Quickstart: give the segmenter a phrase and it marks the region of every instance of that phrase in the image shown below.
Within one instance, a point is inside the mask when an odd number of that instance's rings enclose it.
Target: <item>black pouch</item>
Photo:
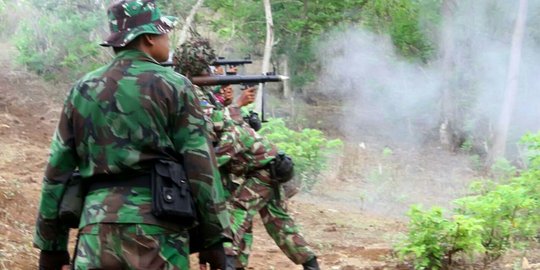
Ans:
[[[152,181],[151,185],[152,193],[152,211],[153,215],[160,219],[169,221],[187,227],[191,227],[196,225],[197,218],[195,204],[191,194],[190,184],[182,165],[171,161],[159,160],[154,166],[152,173]]]
[[[62,197],[59,207],[59,212],[58,214],[60,222],[64,225],[69,228],[78,228],[82,212],[85,196],[85,191],[82,182],[82,178],[78,171],[73,172],[73,173],[68,181],[66,189]]]

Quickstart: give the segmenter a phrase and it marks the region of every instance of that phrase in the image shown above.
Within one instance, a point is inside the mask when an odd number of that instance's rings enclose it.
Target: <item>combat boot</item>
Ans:
[[[302,264],[303,268],[303,270],[320,270],[320,268],[318,264],[317,258],[315,257],[310,260]]]

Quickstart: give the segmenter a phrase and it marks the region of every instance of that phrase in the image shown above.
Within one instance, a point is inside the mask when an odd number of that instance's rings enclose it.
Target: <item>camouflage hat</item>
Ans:
[[[177,63],[181,74],[192,76],[200,75],[204,70],[209,71],[209,66],[216,58],[215,52],[211,47],[208,39],[200,37],[195,37],[190,39],[183,43],[180,47],[175,50],[174,57],[174,62]]]
[[[107,12],[109,20],[110,30],[111,33],[101,45],[102,46],[123,47],[141,34],[164,34],[171,31],[178,19],[170,16],[162,16],[160,11],[157,7],[154,0],[120,0],[112,3],[109,7]]]

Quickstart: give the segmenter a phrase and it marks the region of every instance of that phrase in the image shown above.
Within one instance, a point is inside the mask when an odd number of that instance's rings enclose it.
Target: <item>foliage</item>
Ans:
[[[466,254],[482,260],[485,266],[490,264],[511,249],[524,247],[540,232],[540,133],[526,135],[521,142],[528,147],[528,159],[530,167],[515,177],[515,169],[502,161],[498,166],[506,173],[513,176],[503,184],[488,180],[474,183],[471,187],[472,195],[456,200],[456,214],[452,220],[443,218],[441,208],[435,208],[428,212],[423,212],[416,207],[412,208],[409,214],[411,220],[407,237],[397,249],[402,258],[412,258],[416,269],[439,269],[444,265],[443,259],[447,258],[447,265],[452,264],[452,254]],[[460,232],[452,231],[452,227],[459,228]],[[482,256],[478,256],[478,252],[482,252]]]
[[[509,179],[515,175],[516,173],[516,167],[512,165],[509,161],[503,158],[498,158],[500,159],[495,160],[491,167],[491,172],[495,180],[501,181],[505,181]]]
[[[419,11],[425,5],[436,6],[436,0],[427,1],[377,0],[372,1],[362,0],[294,1],[272,1],[272,9],[274,25],[274,33],[276,42],[274,62],[279,62],[280,57],[288,57],[292,77],[291,82],[294,87],[301,87],[315,80],[318,67],[317,56],[314,45],[323,33],[350,27],[363,26],[380,33],[389,33],[397,48],[404,56],[424,61],[432,55],[433,47],[424,32],[420,30],[420,21]],[[261,2],[246,0],[210,0],[206,3],[211,9],[219,12],[222,16],[212,22],[214,30],[227,40],[239,39],[248,45],[244,48],[251,53],[259,54],[266,36],[265,15]],[[433,21],[432,17],[438,17],[438,8],[425,9],[433,12],[429,17],[429,23]]]
[[[377,0],[368,2],[364,9],[364,25],[376,32],[389,33],[395,46],[402,55],[409,58],[414,58],[426,61],[433,55],[433,42],[426,38],[426,33],[420,27],[420,16],[419,11],[423,10],[426,17],[431,21],[437,21],[439,17],[438,12],[433,6],[437,7],[438,1],[424,1]],[[425,6],[431,5],[430,9]]]
[[[94,68],[102,62],[104,51],[98,44],[100,38],[98,34],[105,20],[105,15],[98,1],[42,1],[31,1],[24,8],[34,15],[22,19],[20,30],[15,38],[15,44],[20,53],[18,60],[31,70],[49,79],[56,79],[60,74],[72,79]]]
[[[483,251],[483,247],[481,244],[481,221],[471,216],[459,215],[454,216],[452,220],[448,219],[443,216],[443,209],[438,207],[434,207],[428,211],[424,211],[418,206],[413,206],[408,213],[410,219],[409,230],[406,241],[402,242],[397,248],[398,254],[401,258],[412,257],[416,269],[440,269],[452,263],[452,255],[460,251],[466,251],[472,254]]]
[[[310,190],[317,181],[320,174],[326,167],[327,162],[330,161],[331,155],[337,153],[343,145],[339,139],[331,140],[326,139],[321,131],[307,128],[300,131],[296,131],[288,128],[285,124],[284,120],[279,118],[273,118],[263,125],[263,127],[259,132],[277,145],[279,149],[283,151],[292,157],[295,164],[295,169],[296,175],[299,179],[304,190]]]

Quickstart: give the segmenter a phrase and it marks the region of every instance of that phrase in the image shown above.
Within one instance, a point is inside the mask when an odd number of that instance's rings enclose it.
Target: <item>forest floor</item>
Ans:
[[[398,263],[392,248],[401,234],[406,231],[405,213],[411,203],[421,203],[427,206],[435,204],[447,206],[449,201],[465,192],[466,185],[478,175],[471,167],[467,156],[448,152],[433,146],[422,148],[381,142],[374,138],[363,138],[347,143],[344,155],[334,159],[329,170],[310,193],[302,193],[291,199],[289,208],[306,238],[318,255],[322,269],[411,269],[407,265]],[[68,85],[52,85],[16,66],[11,58],[13,48],[0,46],[0,87],[0,269],[37,269],[38,251],[32,247],[32,235],[40,192],[42,175],[46,162],[50,140],[60,113],[63,95],[68,91]],[[289,261],[268,236],[258,218],[254,226],[255,241],[249,269],[302,269]],[[540,257],[531,252],[510,255],[489,269],[513,269],[514,263],[525,257],[533,267],[540,262]],[[192,267],[196,269],[196,257],[192,256]],[[391,155],[383,150],[391,147]]]

